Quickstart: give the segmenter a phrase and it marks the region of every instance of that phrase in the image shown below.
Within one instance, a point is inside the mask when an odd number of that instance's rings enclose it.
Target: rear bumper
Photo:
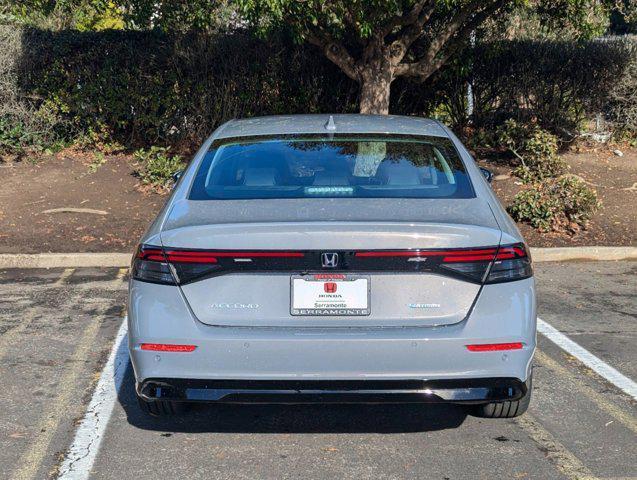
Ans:
[[[470,379],[438,380],[357,380],[349,381],[307,380],[303,381],[259,380],[148,379],[136,384],[137,395],[146,400],[164,400],[221,403],[280,403],[287,404],[310,403],[461,403],[472,404],[521,399],[527,392],[526,384],[518,379],[512,378],[474,378]]]
[[[136,380],[142,386],[153,379],[177,379],[176,386],[182,382],[249,381],[458,381],[477,379],[517,379],[523,383],[529,376],[536,343],[536,320],[534,282],[532,278],[502,285],[488,285],[484,286],[469,317],[459,323],[442,327],[371,328],[316,328],[218,327],[203,324],[193,316],[177,287],[131,281],[129,308],[129,347]],[[189,353],[141,351],[140,343],[158,343],[196,345],[196,349]],[[507,351],[471,352],[465,346],[471,344],[521,342],[525,346],[521,349]],[[421,387],[407,395],[422,396]]]

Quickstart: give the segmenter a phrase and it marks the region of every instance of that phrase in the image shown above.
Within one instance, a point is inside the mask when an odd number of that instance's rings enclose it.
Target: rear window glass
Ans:
[[[473,198],[474,194],[467,172],[451,140],[437,137],[375,136],[338,136],[243,137],[223,139],[214,142],[200,166],[193,183],[189,198],[193,200],[234,199],[332,198],[337,197],[364,198]]]

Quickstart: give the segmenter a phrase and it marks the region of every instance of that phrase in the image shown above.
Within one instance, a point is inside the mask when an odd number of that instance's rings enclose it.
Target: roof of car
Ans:
[[[244,136],[282,135],[291,134],[311,134],[332,133],[337,134],[348,133],[422,135],[430,136],[449,137],[438,121],[416,117],[385,115],[337,114],[313,114],[311,115],[289,115],[257,117],[237,120],[231,120],[218,129],[215,135],[216,138],[230,138]]]

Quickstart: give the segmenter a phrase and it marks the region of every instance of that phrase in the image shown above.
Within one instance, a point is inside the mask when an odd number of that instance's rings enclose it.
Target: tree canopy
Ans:
[[[16,22],[32,26],[54,30],[71,29],[88,30],[120,29],[125,27],[120,4],[113,0],[0,0],[0,21]]]
[[[395,78],[403,76],[419,81],[424,81],[437,71],[455,54],[467,45],[468,39],[486,23],[502,17],[518,9],[533,9],[543,24],[563,27],[568,24],[577,25],[583,35],[592,35],[600,29],[595,12],[606,12],[606,19],[610,10],[624,7],[623,1],[613,0],[335,0],[327,2],[316,0],[236,0],[243,15],[253,26],[263,32],[273,28],[287,27],[299,41],[307,41],[316,46],[348,76],[361,85],[360,107],[363,113],[388,113],[390,86]]]

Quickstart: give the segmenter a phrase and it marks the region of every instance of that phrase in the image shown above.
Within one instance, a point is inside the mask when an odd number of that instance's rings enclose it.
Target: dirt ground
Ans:
[[[0,190],[0,253],[68,252],[132,252],[137,241],[165,201],[166,197],[150,193],[141,193],[136,187],[138,181],[133,175],[133,162],[129,156],[106,156],[103,164],[95,168],[93,154],[81,155],[70,152],[42,159],[35,164],[28,161],[0,163],[2,186]],[[88,209],[83,212],[69,212],[61,211],[46,213],[49,209]]]
[[[2,180],[0,191],[0,253],[132,251],[138,239],[164,203],[166,197],[155,193],[142,193],[137,186],[138,181],[133,175],[133,160],[126,155],[106,156],[101,164],[93,154],[67,151],[54,156],[41,158],[35,163],[28,161],[0,161],[0,173]],[[573,236],[554,234],[541,234],[527,225],[519,225],[530,246],[623,245],[637,245],[637,149],[623,149],[624,157],[616,156],[606,145],[601,147],[581,153],[568,153],[563,156],[571,166],[571,172],[581,176],[597,190],[603,204],[599,212],[594,216],[588,229]],[[506,205],[519,189],[518,180],[510,176],[493,181],[494,189]],[[500,176],[510,175],[511,167],[480,161]],[[68,211],[64,209],[83,209],[79,211]]]
[[[562,155],[570,167],[570,172],[583,178],[590,186],[596,190],[602,203],[601,207],[591,220],[587,229],[574,235],[555,233],[542,233],[526,224],[518,225],[529,245],[537,247],[553,247],[595,245],[618,245],[629,246],[637,244],[637,149],[620,148],[623,156],[614,154],[612,149],[605,145],[579,152],[570,152]],[[492,186],[503,204],[508,205],[521,187],[520,180],[510,174],[513,168],[481,160],[480,164],[492,170],[497,175]]]

